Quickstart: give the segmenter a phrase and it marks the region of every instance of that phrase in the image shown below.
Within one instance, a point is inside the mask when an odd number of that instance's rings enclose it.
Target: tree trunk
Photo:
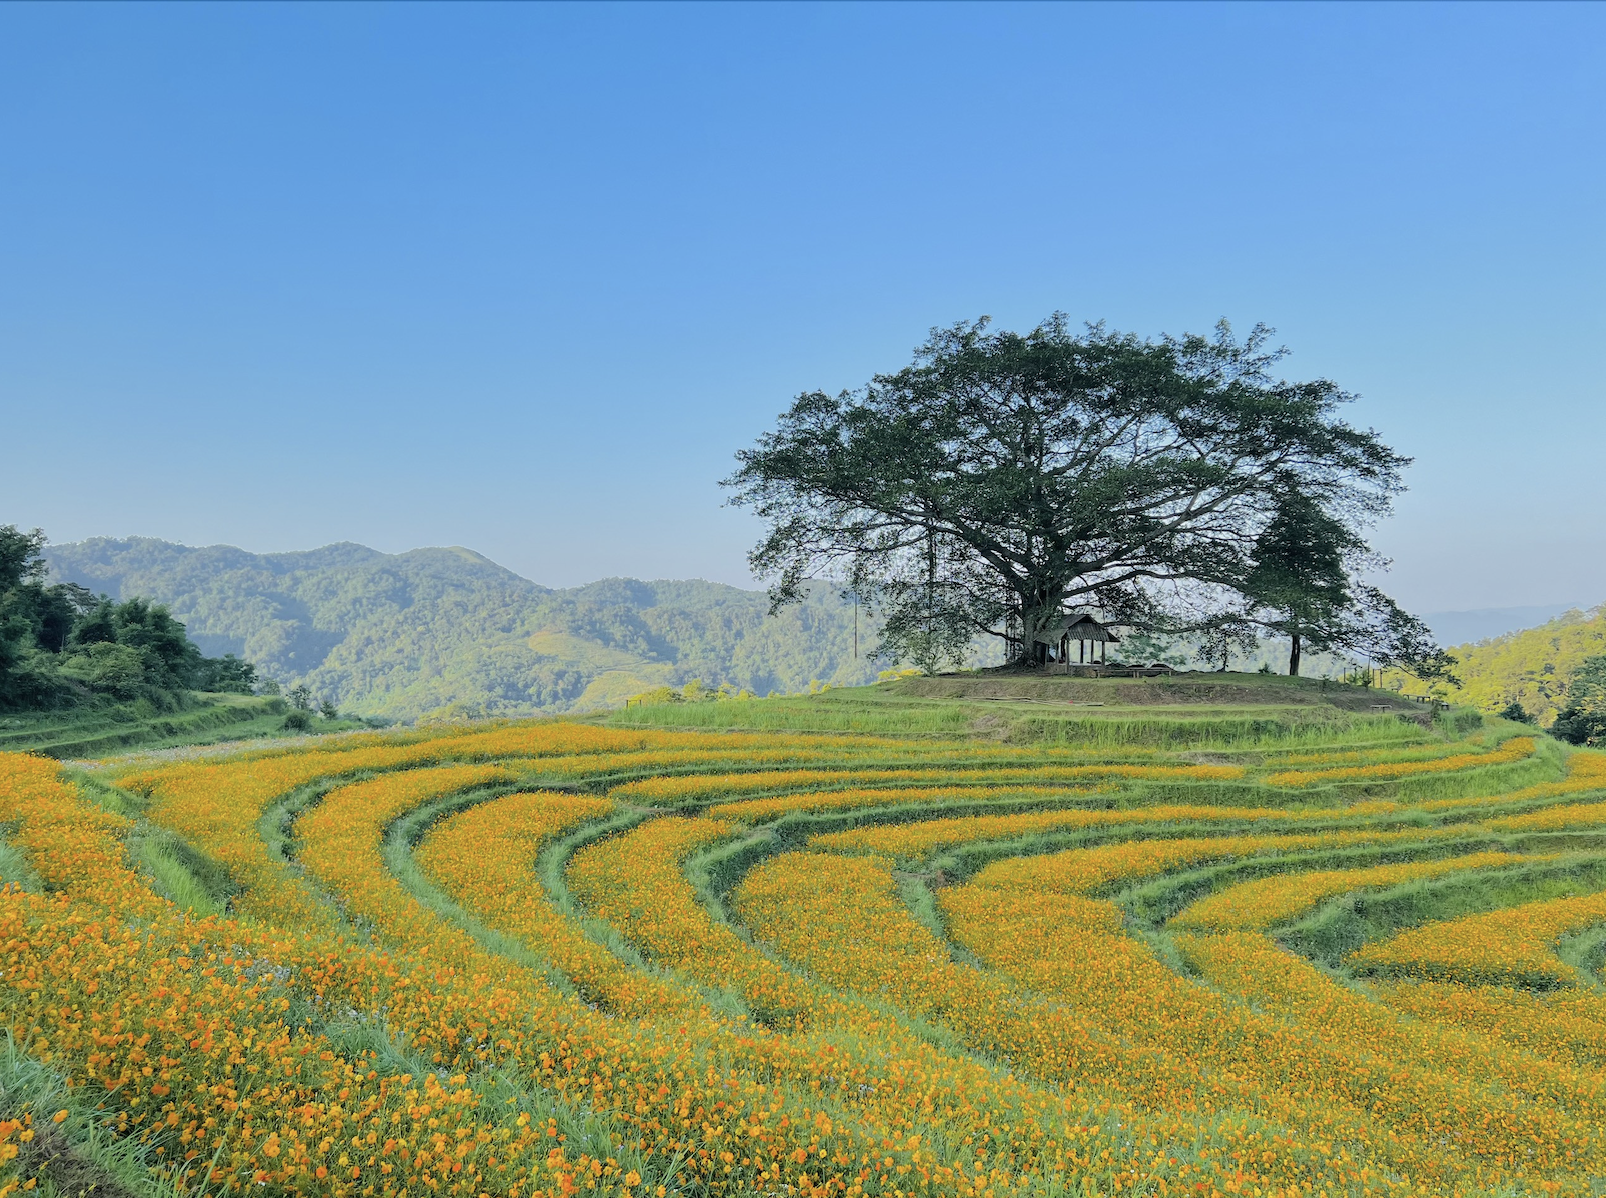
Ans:
[[[1020,600],[1022,642],[1021,649],[1021,662],[1036,664],[1036,637],[1059,617],[1059,597],[1050,599],[1046,596],[1038,595],[1031,596],[1021,595]]]
[[[1301,639],[1300,634],[1296,632],[1291,635],[1291,648],[1288,671],[1290,676],[1298,676],[1300,671],[1301,649]]]

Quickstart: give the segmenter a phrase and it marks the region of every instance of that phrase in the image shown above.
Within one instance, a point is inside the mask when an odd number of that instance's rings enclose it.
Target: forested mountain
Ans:
[[[610,579],[565,591],[541,587],[464,548],[429,548],[391,555],[348,542],[305,552],[260,555],[225,546],[193,548],[149,538],[95,539],[46,549],[53,576],[117,598],[138,596],[167,605],[206,654],[236,653],[282,684],[305,683],[317,695],[353,712],[407,719],[444,708],[467,714],[509,715],[599,707],[654,686],[700,678],[711,687],[726,683],[761,694],[804,689],[813,679],[840,685],[873,680],[878,667],[867,655],[875,637],[862,625],[860,657],[853,655],[854,610],[822,587],[800,605],[768,618],[765,594],[702,581]]]
[[[1447,697],[1453,702],[1467,703],[1492,712],[1516,702],[1547,728],[1568,700],[1568,682],[1590,656],[1606,654],[1606,603],[1587,611],[1573,609],[1540,626],[1453,648],[1458,664],[1453,668],[1462,685],[1448,689]],[[1409,692],[1424,693],[1423,685],[1408,680],[1404,688]]]

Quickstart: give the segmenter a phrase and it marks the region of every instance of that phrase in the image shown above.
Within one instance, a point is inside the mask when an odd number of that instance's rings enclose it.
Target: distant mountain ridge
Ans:
[[[1554,604],[1425,613],[1422,617],[1441,644],[1449,646],[1475,643],[1537,626],[1573,610],[1585,610],[1589,605],[1582,603],[1558,603]]]
[[[351,712],[407,719],[444,708],[470,714],[505,715],[570,711],[610,705],[649,687],[700,678],[713,687],[725,682],[760,693],[803,689],[813,678],[839,685],[873,680],[877,667],[864,652],[874,639],[862,625],[860,657],[853,657],[853,608],[822,587],[801,605],[769,618],[765,594],[698,580],[648,582],[614,578],[563,591],[538,585],[461,546],[387,554],[352,542],[292,553],[256,554],[230,546],[189,547],[152,538],[94,539],[47,548],[54,576],[121,598],[138,595],[167,604],[207,655],[235,652],[281,683],[302,683]]]

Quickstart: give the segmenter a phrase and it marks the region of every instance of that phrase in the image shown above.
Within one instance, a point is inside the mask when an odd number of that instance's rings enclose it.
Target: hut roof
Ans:
[[[1074,640],[1103,641],[1119,644],[1119,638],[1089,613],[1069,613],[1041,629],[1035,639],[1041,643],[1056,644],[1064,637]]]

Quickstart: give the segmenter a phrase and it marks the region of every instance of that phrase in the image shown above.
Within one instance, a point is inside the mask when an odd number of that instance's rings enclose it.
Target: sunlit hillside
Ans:
[[[1485,711],[1496,711],[1516,702],[1547,727],[1566,701],[1566,681],[1587,656],[1606,654],[1606,604],[1587,611],[1572,610],[1544,625],[1452,649],[1460,662],[1454,669],[1462,684],[1458,687],[1438,687],[1439,691],[1456,702],[1469,704]],[[1394,675],[1389,680],[1409,694],[1426,694],[1429,688],[1406,676]]]

